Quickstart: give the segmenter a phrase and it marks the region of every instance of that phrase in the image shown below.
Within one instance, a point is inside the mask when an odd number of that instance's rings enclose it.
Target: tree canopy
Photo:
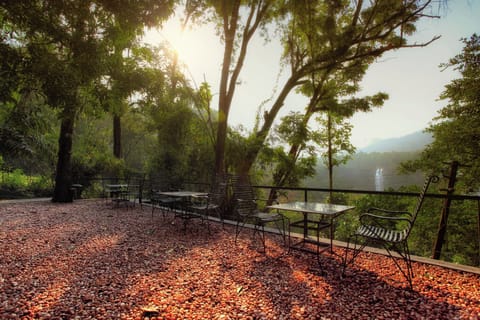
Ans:
[[[462,39],[464,46],[463,51],[439,67],[444,68],[453,68],[459,72],[460,77],[447,84],[440,98],[449,102],[439,111],[434,123],[426,130],[433,135],[434,140],[424,151],[418,160],[404,163],[403,168],[412,171],[419,169],[438,171],[444,162],[457,161],[461,164],[461,169],[463,176],[461,180],[468,189],[479,187],[478,177],[480,173],[480,126],[480,92],[479,88],[480,78],[480,36],[474,34],[469,38]]]
[[[71,159],[72,141],[75,119],[95,91],[95,81],[99,82],[103,76],[107,74],[107,62],[114,53],[116,48],[125,48],[120,43],[129,43],[142,33],[145,27],[157,25],[172,13],[173,1],[153,1],[149,0],[132,2],[49,0],[38,0],[34,1],[0,1],[0,15],[2,19],[2,51],[7,51],[9,59],[2,69],[18,75],[12,79],[20,80],[1,83],[2,97],[8,98],[7,89],[10,93],[36,89],[44,97],[47,104],[58,111],[61,120],[55,188],[53,201],[69,201],[69,188],[72,183],[71,170]],[[29,81],[18,81],[25,78]]]
[[[290,150],[275,153],[286,163],[279,165],[279,181],[298,181],[302,176],[288,177],[292,164],[299,163],[299,175],[309,175],[314,165],[313,159],[298,157],[306,152],[311,135],[303,134],[313,116],[327,110],[346,117],[358,111],[367,111],[382,104],[387,95],[382,93],[368,97],[357,97],[358,85],[369,65],[386,51],[415,46],[423,46],[429,43],[408,43],[407,37],[415,31],[415,24],[420,18],[428,17],[427,11],[432,2],[427,0],[353,2],[349,1],[306,1],[240,0],[226,1],[194,0],[184,1],[187,19],[216,23],[224,46],[217,112],[212,112],[210,104],[212,95],[207,84],[194,91],[178,70],[177,59],[155,63],[158,55],[137,41],[147,27],[157,26],[171,15],[178,1],[157,1],[145,0],[133,2],[51,0],[19,1],[15,2],[0,0],[0,15],[2,19],[1,52],[5,57],[0,69],[3,74],[13,76],[0,80],[0,97],[4,103],[18,104],[18,97],[36,96],[41,103],[55,111],[59,119],[56,177],[54,201],[68,200],[68,189],[71,184],[72,150],[80,154],[74,147],[75,125],[85,112],[98,116],[107,110],[114,118],[114,155],[122,157],[122,147],[116,143],[121,139],[133,141],[148,134],[137,131],[131,124],[135,122],[155,131],[159,145],[156,156],[158,167],[168,171],[168,162],[174,162],[185,168],[196,158],[205,161],[204,171],[211,165],[211,158],[201,155],[201,151],[215,147],[215,172],[222,173],[231,165],[238,174],[249,174],[262,151],[268,150],[268,139],[273,136],[273,125],[288,96],[297,89],[310,99],[305,111],[279,126],[278,136],[290,145]],[[284,49],[282,61],[289,74],[274,98],[257,115],[257,126],[246,136],[241,136],[240,131],[228,127],[228,116],[240,74],[247,57],[251,40],[257,33],[268,38],[272,31],[278,35]],[[283,129],[288,123],[296,125],[298,136],[291,136]],[[120,116],[127,124],[127,134],[120,133]],[[5,136],[15,132],[3,130]],[[94,145],[105,147],[105,142]],[[155,162],[155,157],[144,161]],[[195,139],[205,135],[205,140]],[[89,158],[80,162],[89,163]]]
[[[320,84],[334,74],[343,70],[355,70],[357,74],[385,52],[406,47],[426,45],[430,42],[409,44],[406,37],[415,32],[415,24],[420,18],[428,16],[426,12],[432,2],[411,0],[402,2],[379,0],[367,2],[335,1],[270,1],[266,0],[248,1],[235,0],[230,2],[220,1],[188,1],[188,16],[198,16],[200,12],[210,12],[208,21],[215,21],[219,27],[219,33],[224,43],[224,53],[219,91],[219,120],[216,144],[216,171],[222,171],[224,167],[224,157],[228,118],[237,80],[247,55],[247,50],[252,36],[260,30],[267,35],[269,26],[277,30],[284,47],[283,61],[289,70],[290,74],[269,107],[263,110],[263,116],[252,134],[251,144],[244,156],[244,161],[237,170],[241,175],[249,172],[270,132],[272,126],[288,95],[313,77]],[[311,94],[321,97],[324,88],[321,84]],[[319,108],[318,103],[313,103],[314,108]]]

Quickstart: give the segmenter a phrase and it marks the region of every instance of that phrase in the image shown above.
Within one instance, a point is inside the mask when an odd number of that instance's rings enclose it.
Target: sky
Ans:
[[[447,7],[433,13],[441,15],[441,19],[423,19],[417,25],[417,33],[408,39],[410,43],[419,43],[428,41],[438,35],[442,37],[426,47],[418,48],[408,48],[386,53],[370,66],[361,84],[362,89],[358,96],[373,94],[381,91],[390,94],[383,107],[368,113],[358,113],[349,120],[353,127],[351,139],[352,144],[358,148],[364,147],[376,140],[403,136],[426,128],[446,102],[438,99],[446,84],[460,76],[453,69],[442,70],[439,66],[462,51],[463,45],[461,38],[469,37],[474,33],[480,33],[480,0],[450,0]],[[281,70],[279,59],[282,50],[277,41],[266,42],[258,36],[252,40],[232,105],[228,123],[233,126],[241,125],[247,129],[253,128],[256,113],[263,104],[268,108],[288,76],[288,70]],[[147,32],[145,41],[155,45],[167,41],[173,46],[186,66],[185,70],[193,84],[199,85],[203,80],[208,82],[214,95],[212,106],[217,110],[218,102],[218,90],[223,52],[223,47],[212,26],[206,26],[182,29],[178,19],[171,19],[159,30]],[[277,118],[277,124],[281,117],[292,111],[303,111],[307,100],[300,95],[290,94]]]

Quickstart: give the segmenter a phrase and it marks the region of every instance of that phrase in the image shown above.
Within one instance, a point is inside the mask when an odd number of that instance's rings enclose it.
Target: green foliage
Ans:
[[[41,196],[51,195],[52,185],[51,180],[43,176],[28,176],[20,169],[14,169],[12,172],[0,171],[0,198],[24,197]]]
[[[163,176],[168,178],[167,184],[177,188],[187,181],[207,181],[212,174],[213,144],[211,128],[205,121],[211,121],[209,106],[210,93],[207,85],[202,85],[199,90],[193,90],[184,76],[179,71],[176,60],[169,59],[171,52],[164,47],[151,52],[158,58],[154,59],[160,65],[151,65],[159,68],[156,73],[153,68],[149,70],[154,74],[162,71],[161,77],[151,77],[146,93],[137,103],[139,114],[130,116],[135,119],[130,130],[131,138],[137,136],[134,150],[139,151],[139,142],[143,140],[145,151],[150,153],[150,157],[137,160],[137,164],[143,161],[145,170],[152,176]],[[134,132],[133,127],[137,125],[142,122],[144,130],[140,129]],[[159,55],[162,51],[165,55]]]
[[[443,163],[456,160],[462,165],[470,166],[461,168],[462,177],[457,188],[459,192],[464,185],[463,191],[468,191],[472,189],[477,189],[480,185],[478,179],[480,172],[480,146],[479,142],[480,130],[478,123],[480,123],[480,94],[477,86],[480,81],[480,36],[474,34],[468,39],[463,39],[464,47],[462,52],[453,58],[446,64],[441,66],[445,68],[451,67],[460,72],[461,78],[453,80],[450,84],[446,85],[445,89],[440,98],[444,100],[448,100],[448,104],[440,110],[435,122],[426,130],[433,135],[434,140],[424,151],[418,160],[404,163],[403,170],[412,171],[419,169],[438,171],[442,169]]]
[[[115,93],[107,96],[106,100],[120,102],[114,106],[121,106],[121,91],[128,95],[131,89],[127,84],[136,84],[135,77],[136,73],[130,68],[131,64],[124,51],[141,35],[145,27],[156,25],[172,13],[174,1],[138,1],[117,3],[101,1],[59,1],[42,0],[28,1],[1,2],[2,28],[0,35],[2,53],[8,54],[8,59],[2,61],[1,71],[10,72],[14,70],[21,76],[17,77],[23,81],[1,82],[1,96],[8,100],[8,92],[22,92],[26,88],[36,88],[48,105],[58,111],[61,121],[54,201],[68,201],[68,189],[72,181],[71,160],[72,138],[75,118],[87,105],[99,110],[99,105],[93,105],[95,95],[101,91],[99,85],[109,77],[118,83],[109,87]],[[113,75],[114,70],[122,71],[118,77]],[[13,68],[14,62],[20,67]]]
[[[53,182],[51,178],[50,177],[42,176],[38,176],[33,179],[30,182],[28,189],[29,190],[33,193],[34,197],[46,197],[51,196],[53,188]]]
[[[442,252],[441,260],[476,266],[480,263],[478,254],[479,250],[477,223],[478,208],[475,201],[453,201],[448,222],[446,242]],[[352,203],[356,208],[337,219],[337,226],[335,232],[335,239],[346,241],[357,227],[359,214],[373,207],[392,210],[413,212],[418,197],[412,197],[388,195],[365,195],[347,198],[347,203]],[[409,245],[411,254],[430,258],[436,236],[444,199],[426,197],[423,204],[409,238]],[[406,192],[418,192],[419,188],[415,186],[401,188],[397,191]],[[441,186],[435,186],[427,193],[436,193]]]
[[[240,167],[243,162],[243,160],[246,155],[248,151],[248,147],[249,141],[248,134],[245,128],[240,126],[236,128],[230,128],[227,138],[225,156],[225,165],[228,172],[235,172],[236,169]]]
[[[351,155],[355,153],[355,147],[350,142],[351,131],[353,126],[347,122],[340,116],[328,112],[325,117],[317,117],[317,120],[323,129],[316,132],[315,140],[322,149],[322,157],[324,165],[335,167],[345,163],[351,159]]]
[[[28,91],[26,90],[20,93],[16,93],[11,96],[12,101],[2,104],[0,101],[0,106],[3,112],[0,116],[0,139],[2,143],[0,146],[0,152],[8,159],[15,159],[28,158],[33,156],[52,153],[56,149],[51,145],[54,143],[51,138],[55,133],[54,128],[57,124],[56,114],[51,112],[41,96],[34,91]]]
[[[479,254],[480,250],[479,245],[480,230],[476,227],[478,226],[479,212],[478,204],[474,201],[453,201],[448,219],[447,232],[445,242],[442,251],[441,259],[457,263],[476,266],[480,266],[480,258]],[[437,215],[439,216],[439,211],[436,211]]]
[[[28,184],[27,177],[26,177],[21,169],[16,169],[11,172],[6,174],[2,174],[2,182],[3,186],[9,189],[15,190],[16,189],[25,189]]]
[[[297,112],[290,112],[287,116],[283,117],[281,122],[275,129],[270,138],[271,144],[276,147],[264,147],[259,157],[259,163],[266,163],[274,169],[273,174],[273,184],[279,186],[298,186],[300,182],[307,177],[312,176],[315,172],[316,158],[314,145],[310,143],[314,134],[304,121],[303,115]],[[289,150],[285,150],[285,146],[291,146]]]

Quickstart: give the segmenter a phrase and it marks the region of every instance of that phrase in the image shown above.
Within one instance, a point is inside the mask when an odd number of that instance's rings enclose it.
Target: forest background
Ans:
[[[249,175],[255,183],[279,186],[302,186],[319,172],[318,166],[322,164],[329,173],[320,180],[327,181],[330,188],[334,187],[334,169],[348,163],[356,151],[350,142],[351,126],[347,121],[354,113],[382,106],[388,95],[381,92],[358,97],[359,83],[369,66],[386,51],[426,46],[438,38],[431,38],[422,43],[409,43],[406,36],[415,32],[415,23],[420,19],[437,18],[428,9],[437,2],[425,1],[374,1],[363,7],[362,2],[290,1],[143,1],[125,3],[104,1],[0,1],[1,34],[0,127],[0,154],[2,193],[12,196],[20,191],[51,196],[54,201],[71,202],[70,186],[80,182],[87,190],[97,178],[115,176],[163,176],[172,187],[191,181],[209,182],[215,174],[229,172]],[[414,174],[443,173],[446,161],[457,160],[464,164],[456,191],[463,194],[478,189],[478,114],[479,36],[463,39],[464,49],[442,67],[458,70],[460,77],[448,85],[440,97],[448,102],[428,129],[434,139],[424,150],[402,159],[401,170]],[[275,98],[265,102],[271,105],[254,114],[256,124],[252,130],[228,126],[228,114],[251,34],[266,32],[271,25],[280,34],[285,51],[282,62],[292,73]],[[194,86],[183,72],[176,52],[165,43],[155,47],[145,45],[141,40],[146,29],[160,25],[170,17],[176,8],[182,8],[193,23],[215,23],[224,46],[218,107],[212,106],[212,89],[207,82]],[[464,201],[455,207],[443,256],[446,260],[475,265],[479,264],[479,246],[475,203]],[[411,246],[416,254],[429,255],[442,205],[437,202],[426,205]],[[410,209],[414,202],[403,198],[374,196],[356,197],[340,194],[330,201],[354,202],[359,212],[373,205]],[[307,99],[305,111],[286,114],[278,124],[273,124],[287,96],[294,91],[302,93]],[[345,238],[356,222],[354,217],[341,222],[337,230],[338,238]],[[417,186],[404,184],[395,188],[401,191],[417,190]],[[309,125],[313,120],[321,125],[314,128]]]

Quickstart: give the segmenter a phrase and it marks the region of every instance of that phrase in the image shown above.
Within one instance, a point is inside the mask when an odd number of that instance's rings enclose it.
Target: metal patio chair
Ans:
[[[355,259],[364,248],[369,245],[379,245],[384,248],[397,267],[404,276],[408,282],[409,287],[413,289],[412,280],[414,276],[408,244],[408,239],[418,214],[424,201],[427,190],[432,182],[438,182],[439,177],[432,175],[427,177],[419,195],[415,208],[412,212],[387,210],[379,208],[370,208],[367,212],[360,215],[360,225],[353,235],[348,241],[343,260],[342,272],[342,276],[345,276],[345,269],[349,264],[353,264]],[[348,260],[349,250],[352,254],[350,261]],[[399,260],[403,260],[403,267]],[[396,252],[399,256],[394,255]]]
[[[264,253],[266,251],[265,236],[265,227],[268,225],[274,225],[282,236],[284,241],[284,244],[287,245],[287,233],[288,219],[283,214],[263,211],[259,210],[257,202],[258,199],[255,196],[253,188],[247,178],[236,177],[232,177],[233,193],[233,198],[235,202],[234,210],[236,217],[235,244],[242,228],[248,223],[253,225],[253,237],[254,239],[257,233],[260,235]]]
[[[226,176],[216,176],[208,194],[204,196],[196,196],[192,197],[192,203],[189,209],[201,216],[202,221],[206,221],[208,230],[210,231],[209,221],[210,217],[214,217],[222,222],[222,228],[224,225],[224,220],[223,220],[226,203],[228,187],[228,182]]]
[[[152,209],[151,213],[153,218],[154,211],[156,208],[162,211],[163,218],[165,218],[167,212],[173,212],[179,205],[181,199],[160,194],[161,192],[168,191],[176,191],[171,188],[166,182],[165,178],[151,177],[149,185],[149,196]]]
[[[127,208],[134,208],[138,202],[142,210],[143,209],[142,200],[142,196],[144,181],[145,181],[144,176],[140,175],[141,176],[134,176],[128,177],[124,180],[122,184],[119,184],[116,193],[116,197],[112,198],[117,208],[123,205]]]

